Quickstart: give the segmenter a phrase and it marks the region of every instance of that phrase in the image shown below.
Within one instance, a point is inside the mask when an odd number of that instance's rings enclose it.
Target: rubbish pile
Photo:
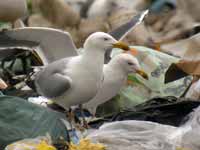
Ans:
[[[123,121],[118,121],[102,125],[99,129],[88,135],[88,136],[92,141],[99,142],[105,144],[108,150],[116,149],[117,150],[123,149],[127,150],[132,149],[157,150],[162,149],[168,150],[183,149],[189,149],[196,150],[200,148],[199,142],[199,133],[195,131],[197,131],[199,127],[198,117],[199,115],[199,106],[195,111],[190,114],[188,121],[179,127],[175,127],[167,125],[164,125],[152,122],[144,121],[137,121],[133,120]],[[192,139],[195,137],[195,140]]]
[[[198,11],[200,4],[194,0],[189,1],[185,0],[71,0],[9,0],[0,2],[0,134],[0,149],[11,150],[116,150],[129,150],[133,149],[142,150],[200,150],[200,137],[198,131],[200,127],[199,121],[200,101],[200,54],[199,47],[200,28]]]

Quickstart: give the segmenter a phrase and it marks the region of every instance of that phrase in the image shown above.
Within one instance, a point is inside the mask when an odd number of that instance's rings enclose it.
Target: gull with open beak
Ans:
[[[88,109],[94,116],[96,112],[96,108],[100,105],[104,103],[112,98],[117,95],[117,94],[120,90],[125,84],[126,83],[128,74],[133,73],[139,74],[141,76],[146,79],[148,79],[148,75],[142,70],[136,58],[130,54],[126,53],[121,53],[123,54],[119,54],[112,58],[110,62],[106,65],[104,65],[103,70],[104,79],[99,90],[95,97],[90,100],[90,101],[83,105],[83,107],[87,109]]]
[[[54,102],[67,109],[71,106],[79,105],[87,102],[95,96],[101,84],[103,77],[104,53],[109,49],[114,47],[123,49],[128,51],[127,45],[117,41],[113,37],[106,33],[101,32],[97,32],[90,35],[86,40],[84,44],[84,49],[83,54],[76,56],[62,59],[49,64],[37,74],[35,81],[37,90],[40,94],[44,96],[53,100]]]

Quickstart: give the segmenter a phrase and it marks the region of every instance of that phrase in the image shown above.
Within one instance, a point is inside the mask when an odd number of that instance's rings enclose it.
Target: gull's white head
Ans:
[[[108,63],[111,65],[113,65],[117,67],[116,69],[120,69],[125,73],[129,74],[130,73],[137,73],[143,77],[143,78],[148,79],[148,75],[142,70],[140,65],[138,61],[135,57],[130,54],[124,53],[122,53],[115,56],[115,57],[111,59],[112,60]]]
[[[128,73],[135,73],[137,69],[138,70],[141,69],[141,68],[137,59],[133,56],[129,54],[125,53],[120,53],[122,54],[119,54],[115,56],[111,59],[110,64],[115,64],[115,66],[123,70]]]
[[[107,51],[106,50],[113,47],[113,44],[117,43],[117,40],[116,40],[110,35],[106,33],[102,32],[96,32],[92,34],[86,39],[86,40],[84,44],[84,48],[89,49],[95,49]]]

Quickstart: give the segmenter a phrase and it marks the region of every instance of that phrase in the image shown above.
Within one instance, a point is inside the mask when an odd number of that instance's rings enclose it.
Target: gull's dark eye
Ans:
[[[108,41],[110,39],[106,38],[104,38],[103,37],[104,41]]]
[[[128,62],[128,65],[135,65],[131,62]]]

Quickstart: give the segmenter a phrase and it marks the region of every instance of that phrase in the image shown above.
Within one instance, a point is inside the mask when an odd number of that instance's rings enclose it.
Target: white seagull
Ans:
[[[106,51],[108,52],[112,47],[116,47],[121,48],[125,50],[129,50],[129,47],[121,42],[117,42],[113,37],[115,37],[120,41],[128,32],[134,28],[134,26],[140,23],[148,12],[149,11],[145,11],[140,14],[132,19],[128,22],[108,34],[100,32],[95,33],[89,36],[84,45],[84,53],[78,56],[77,50],[73,42],[69,33],[54,29],[46,28],[32,27],[28,27],[6,31],[0,33],[0,50],[8,50],[17,48],[29,50],[35,50],[42,60],[43,64],[46,65],[38,74],[35,81],[37,89],[41,95],[54,100],[58,104],[66,108],[75,105],[85,103],[91,99],[95,96],[100,85],[102,80],[103,74],[104,55]]]
[[[99,90],[95,97],[90,100],[90,101],[83,105],[83,107],[87,109],[88,109],[94,116],[96,112],[96,108],[100,105],[104,103],[112,98],[117,95],[117,94],[120,90],[125,84],[129,73],[137,73],[143,77],[143,78],[148,79],[148,75],[142,70],[137,59],[133,56],[129,54],[125,53],[121,53],[123,54],[119,54],[112,58],[110,62],[106,65],[104,65],[103,70],[104,79]]]
[[[83,54],[76,56],[62,59],[49,64],[37,74],[35,81],[37,90],[40,94],[44,96],[53,100],[53,101],[66,109],[72,106],[79,105],[87,102],[95,96],[102,81],[103,77],[104,53],[109,49],[113,47],[120,48],[128,50],[126,45],[121,42],[119,42],[113,38],[113,37],[106,33],[101,32],[97,32],[90,35],[86,40],[83,47],[84,49]]]

